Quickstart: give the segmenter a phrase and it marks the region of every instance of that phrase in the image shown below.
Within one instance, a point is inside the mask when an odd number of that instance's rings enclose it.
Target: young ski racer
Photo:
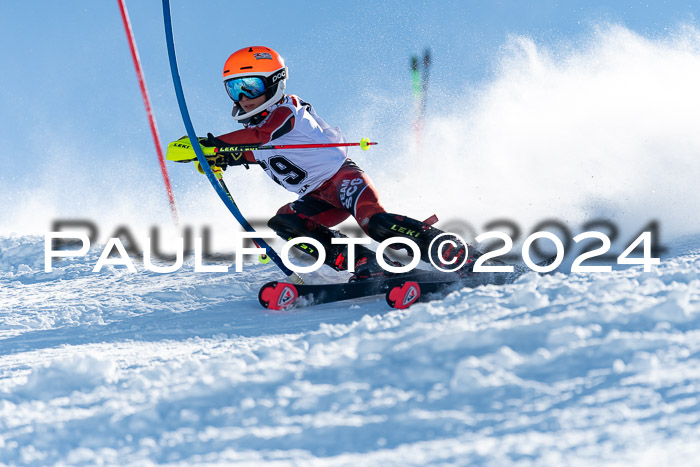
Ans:
[[[278,184],[299,196],[297,200],[281,207],[267,225],[285,240],[305,236],[318,240],[326,250],[325,264],[338,271],[348,270],[348,245],[333,244],[331,239],[346,236],[332,228],[352,216],[367,235],[378,242],[394,237],[408,238],[418,245],[423,261],[439,265],[458,265],[465,261],[458,273],[466,276],[473,269],[474,261],[481,253],[471,247],[467,248],[469,257],[464,261],[465,250],[461,242],[453,236],[445,237],[454,241],[455,247],[450,244],[439,253],[435,245],[430,251],[431,240],[444,232],[424,222],[405,216],[386,212],[368,175],[347,157],[345,147],[248,151],[241,153],[212,152],[211,147],[222,148],[240,145],[338,143],[345,142],[340,129],[331,127],[317,114],[312,106],[297,96],[285,93],[288,71],[283,59],[275,50],[255,45],[235,51],[225,62],[223,80],[226,91],[233,102],[232,117],[245,128],[215,137],[199,138],[199,143],[210,151],[205,151],[209,164],[224,169],[230,166],[257,164]],[[356,258],[351,281],[390,276],[376,260],[375,252],[362,245],[354,245]],[[312,246],[296,245],[302,251],[318,258],[318,254]]]

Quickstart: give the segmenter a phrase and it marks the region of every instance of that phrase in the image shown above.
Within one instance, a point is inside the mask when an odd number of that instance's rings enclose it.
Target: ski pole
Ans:
[[[223,179],[223,174],[221,168],[217,167],[211,167],[222,188],[226,194],[233,204],[237,209],[237,205]],[[266,264],[270,262],[270,257],[265,253],[259,255],[259,263]],[[257,248],[263,248],[253,237],[252,241]],[[293,279],[296,280],[296,278]]]
[[[370,146],[377,145],[377,142],[370,142],[368,138],[362,138],[360,142],[344,143],[325,143],[303,144],[270,145],[235,145],[224,147],[220,147],[215,150],[216,153],[228,153],[261,150],[301,149],[321,148],[340,147],[360,147],[364,150],[368,150]]]
[[[209,157],[220,153],[225,154],[241,153],[246,151],[263,150],[300,149],[359,146],[364,150],[368,150],[370,146],[377,145],[377,142],[370,142],[368,138],[362,138],[361,142],[345,143],[322,143],[300,144],[268,145],[246,144],[216,147],[210,146],[205,147],[200,144],[200,148],[204,153],[205,157]],[[167,148],[166,157],[167,160],[178,162],[190,162],[198,159],[190,140],[186,139],[180,139],[170,143]]]

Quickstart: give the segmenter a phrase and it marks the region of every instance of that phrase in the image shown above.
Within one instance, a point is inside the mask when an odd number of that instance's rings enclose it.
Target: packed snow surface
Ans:
[[[273,266],[247,264],[242,273],[194,273],[191,259],[178,273],[148,273],[140,262],[134,275],[118,265],[91,272],[102,250],[94,247],[86,257],[57,261],[52,272],[44,272],[43,238],[16,235],[0,239],[0,464],[73,465],[225,464],[257,462],[330,465],[519,464],[604,464],[689,465],[697,462],[700,439],[700,248],[692,248],[665,259],[649,273],[636,266],[607,273],[537,275],[531,272],[512,285],[481,287],[454,292],[443,300],[392,311],[380,297],[279,312],[265,311],[257,302],[257,286],[280,276]]]

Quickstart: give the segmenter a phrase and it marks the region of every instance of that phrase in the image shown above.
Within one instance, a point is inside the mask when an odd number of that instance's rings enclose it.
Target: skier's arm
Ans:
[[[208,133],[207,143],[212,146],[219,148],[241,145],[263,145],[287,133],[293,129],[294,125],[294,115],[291,109],[287,107],[277,107],[262,124],[253,128],[247,128],[229,133],[216,137]],[[245,151],[241,153],[234,153],[230,155],[217,154],[216,164],[223,167],[235,165],[245,165],[247,169],[249,163],[257,163],[252,151]]]
[[[253,128],[247,128],[222,135],[218,137],[211,135],[206,138],[198,138],[204,153],[211,165],[227,166],[232,165],[244,165],[257,163],[252,152],[234,153],[229,156],[218,152],[213,148],[241,145],[263,145],[291,131],[294,127],[295,122],[294,115],[291,109],[284,106],[280,106],[271,112],[268,118],[260,125]],[[184,137],[169,144],[168,149],[167,159],[179,162],[189,162],[197,159],[188,138]]]
[[[271,112],[268,118],[260,125],[253,128],[247,128],[218,136],[217,139],[230,146],[254,144],[263,145],[291,131],[294,127],[295,120],[294,115],[291,109],[284,106],[280,106]]]
[[[245,165],[247,169],[249,163],[258,164],[252,152],[253,151],[229,152],[217,152],[215,154],[217,165],[224,166],[222,167],[237,165]],[[206,139],[206,144],[212,147],[219,148],[225,148],[230,146],[229,144],[214,136],[209,132]]]

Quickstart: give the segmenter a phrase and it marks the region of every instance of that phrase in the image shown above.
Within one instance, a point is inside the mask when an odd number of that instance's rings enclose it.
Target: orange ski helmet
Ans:
[[[244,120],[260,113],[279,101],[284,95],[288,71],[283,59],[277,52],[270,48],[261,46],[254,46],[241,49],[235,52],[226,60],[223,71],[223,79],[226,90],[229,96],[234,102],[234,106],[232,114],[235,120]],[[255,98],[264,94],[267,99],[263,104],[246,114],[238,104],[241,93],[249,98]]]

